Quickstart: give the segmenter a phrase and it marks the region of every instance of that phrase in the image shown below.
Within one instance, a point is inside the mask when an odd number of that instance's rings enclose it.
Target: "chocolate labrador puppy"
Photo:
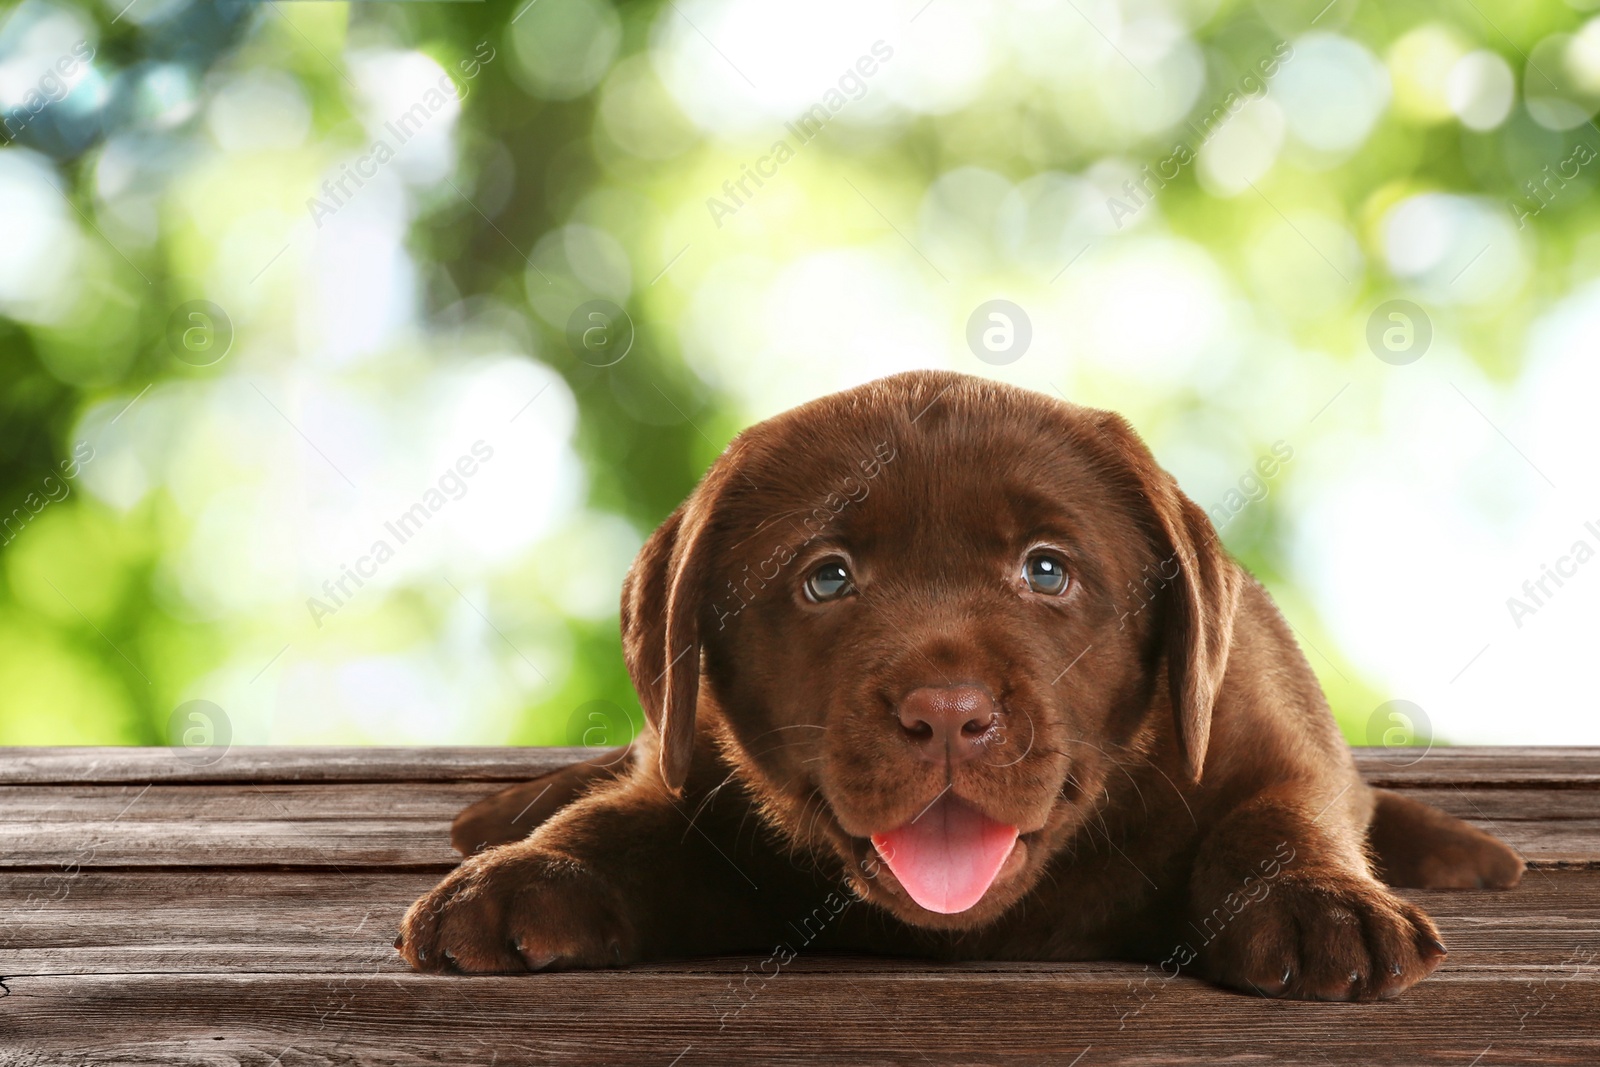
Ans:
[[[741,433],[643,547],[623,586],[621,622],[626,662],[651,728],[628,748],[486,799],[457,818],[454,842],[469,858],[406,914],[397,946],[417,969],[495,972],[611,966],[670,956],[806,948],[960,959],[1138,959],[1260,995],[1341,1000],[1389,998],[1435,970],[1447,952],[1427,914],[1386,887],[1511,887],[1524,865],[1503,843],[1434,808],[1363,784],[1313,674],[1268,594],[1226,554],[1206,513],[1184,495],[1121,417],[957,373],[908,372],[810,403]]]

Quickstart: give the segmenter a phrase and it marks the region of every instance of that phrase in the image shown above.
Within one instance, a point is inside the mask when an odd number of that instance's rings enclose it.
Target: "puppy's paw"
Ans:
[[[618,966],[637,959],[637,942],[618,893],[599,875],[577,861],[558,853],[535,851],[514,845],[492,850],[466,860],[439,885],[409,908],[394,945],[416,970],[497,973]]]
[[[1401,887],[1439,889],[1507,889],[1519,883],[1526,865],[1520,856],[1505,844],[1480,829],[1413,798],[1384,790],[1375,790],[1377,805],[1367,834],[1376,859],[1375,872],[1388,884]]]
[[[1200,953],[1205,972],[1217,983],[1261,995],[1299,999],[1371,1001],[1395,996],[1435,970],[1447,953],[1428,915],[1376,883],[1350,879],[1306,878],[1276,882],[1264,898],[1246,902],[1236,914],[1225,907],[1195,917],[1195,927],[1212,939]]]

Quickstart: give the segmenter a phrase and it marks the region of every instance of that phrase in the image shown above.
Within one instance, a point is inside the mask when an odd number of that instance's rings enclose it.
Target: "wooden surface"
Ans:
[[[1408,767],[1387,751],[1357,752],[1368,780],[1411,793],[1501,835],[1531,861],[1522,886],[1511,892],[1409,893],[1434,915],[1452,952],[1442,971],[1395,1002],[1375,1006],[1260,1001],[1127,964],[932,964],[803,954],[763,981],[760,957],[685,961],[613,972],[482,978],[425,977],[407,972],[390,945],[402,910],[453,865],[447,825],[465,803],[577,757],[577,750],[385,749],[371,750],[239,749],[206,766],[164,749],[0,749],[0,1066],[190,1064],[301,1067],[314,1064],[920,1064],[1411,1064],[1600,1063],[1600,751],[1571,749],[1438,749]]]

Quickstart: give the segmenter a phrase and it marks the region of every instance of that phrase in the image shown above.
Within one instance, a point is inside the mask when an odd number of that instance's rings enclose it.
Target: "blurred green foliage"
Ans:
[[[923,363],[1007,376],[965,352],[965,315],[994,292],[1012,292],[1035,313],[1041,352],[1012,379],[1127,412],[1203,505],[1281,437],[1309,456],[1317,406],[1376,365],[1360,340],[1374,304],[1412,294],[1490,382],[1515,383],[1531,323],[1595,271],[1594,166],[1539,194],[1527,185],[1596,136],[1600,49],[1582,11],[1558,3],[1125,3],[837,7],[743,17],[744,3],[276,4],[27,0],[0,9],[0,104],[27,107],[38,59],[79,33],[94,43],[93,73],[5,138],[0,217],[13,248],[0,275],[0,513],[19,517],[0,550],[0,744],[170,743],[169,715],[182,700],[208,696],[231,710],[240,740],[571,742],[571,713],[593,699],[633,708],[612,610],[584,614],[552,592],[602,539],[591,523],[620,517],[633,538],[602,557],[612,597],[630,548],[677,504],[729,437],[751,419],[874,372]],[[216,546],[206,510],[231,490],[266,499],[249,457],[220,447],[198,471],[150,442],[187,433],[222,395],[267,399],[295,434],[257,406],[304,469],[342,492],[317,455],[353,483],[412,499],[435,465],[375,475],[362,448],[307,429],[287,383],[308,374],[397,412],[458,368],[480,368],[488,347],[551,367],[573,406],[573,432],[531,461],[556,467],[560,445],[582,459],[578,495],[536,542],[477,566],[464,542],[444,567],[396,577],[325,631],[308,624],[303,603],[344,560],[308,560],[273,600],[209,601],[194,590],[197,542],[243,576],[259,565],[245,544]],[[438,167],[360,191],[321,234],[306,212],[325,178],[380,136],[364,101],[401,67],[359,73],[371,56],[423,56],[467,88]],[[1386,687],[1348,657],[1297,573],[1282,485],[1227,525],[1226,542],[1283,603],[1353,738]],[[1210,256],[1187,276],[1233,302],[1187,364],[1120,354],[1115,335],[1083,329],[1084,309],[1110,298],[1088,281],[1132,286],[1190,246]],[[319,268],[326,241],[362,239],[352,218],[388,196],[414,283],[398,282],[417,326],[373,332],[373,346],[337,349],[337,314],[305,318],[330,275],[370,269],[361,259]],[[705,206],[831,83],[778,61],[786,38],[844,42],[815,69],[837,73],[882,37],[896,49],[860,100],[722,227]],[[850,334],[849,290],[882,285],[942,347],[918,354],[914,328],[881,366],[848,347],[801,358],[785,347],[785,322]],[[402,690],[426,675],[454,696],[436,727],[393,724],[348,694],[311,724],[280,712],[352,664],[370,662]],[[1464,198],[1429,207],[1419,226],[1511,236],[1477,268],[1495,279],[1476,289],[1447,232],[1434,258],[1397,246],[1395,207],[1429,191]],[[615,367],[588,366],[566,343],[566,313],[594,296],[619,299],[638,329],[632,352]],[[188,365],[168,341],[175,307],[215,299],[232,318],[233,350],[215,365]],[[394,675],[394,659],[425,658],[458,623],[504,681],[483,718],[471,718],[473,672],[437,664]],[[1284,40],[1295,48],[1252,107],[1222,123],[1225,150],[1201,151],[1193,128]],[[1124,234],[1107,204],[1185,140],[1200,157],[1164,182]],[[830,304],[792,270],[839,248],[873,257]],[[1040,175],[1057,175],[1074,205],[1059,218],[1009,191]],[[1151,299],[1140,314],[1197,337],[1198,306]],[[96,454],[63,498],[32,508],[85,440]],[[1381,422],[1383,399],[1357,388],[1337,402],[1355,426]],[[338,520],[355,544],[377,525],[351,510]],[[1528,58],[1559,36],[1546,87]],[[1502,66],[1515,83],[1497,120],[1493,79]],[[759,56],[738,47],[762,32],[778,40]],[[1351,96],[1374,85],[1369,116]],[[285,683],[297,663],[326,669]],[[961,50],[989,56],[975,76]],[[1185,469],[1194,441],[1213,451]],[[1316,476],[1303,459],[1283,479]]]

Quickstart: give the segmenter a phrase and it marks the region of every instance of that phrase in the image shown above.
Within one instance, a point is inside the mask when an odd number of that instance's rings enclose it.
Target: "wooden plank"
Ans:
[[[247,871],[89,871],[0,873],[0,974],[76,974],[100,972],[371,972],[407,969],[391,944],[405,909],[438,881],[440,874],[423,872]]]
[[[449,844],[449,823],[462,808],[494,790],[494,785],[467,783],[379,783],[235,784],[0,787],[0,867],[153,866],[206,867],[279,865],[356,867],[387,866],[447,869],[460,859]]]
[[[1357,755],[1369,779],[1399,788],[1499,833],[1540,863],[1514,892],[1409,893],[1434,915],[1452,952],[1443,971],[1393,1004],[1327,1005],[1258,1001],[1125,963],[960,965],[804,954],[771,978],[766,957],[674,961],[624,971],[467,979],[412,975],[389,944],[401,913],[455,860],[446,843],[448,822],[466,802],[583,754],[572,750],[298,750],[242,750],[236,764],[174,767],[171,752],[32,750],[23,765],[0,765],[0,1067],[70,1064],[320,1064],[503,1063],[791,1064],[804,1062],[1133,1064],[1246,1063],[1596,1063],[1600,1053],[1600,783],[1594,750],[1445,750],[1398,769],[1389,750]]]
[[[241,746],[230,749],[214,763],[202,764],[183,751],[166,748],[105,747],[57,748],[0,747],[0,784],[124,783],[262,781],[348,782],[365,781],[519,781],[596,754],[596,749],[543,747],[434,747],[430,748]],[[1369,782],[1402,789],[1425,784],[1499,785],[1508,788],[1581,786],[1600,789],[1600,748],[1437,747],[1424,753],[1382,748],[1355,748],[1356,760]]]
[[[1389,788],[1407,789],[1423,786],[1465,785],[1514,789],[1547,788],[1600,788],[1600,748],[1588,747],[1439,747],[1423,750],[1356,746],[1353,750],[1358,768],[1369,783]]]
[[[483,781],[488,782],[518,782],[597,754],[601,749],[542,747],[442,747],[420,748],[384,747],[242,746],[227,750],[211,762],[189,750],[159,747],[0,747],[0,784],[151,783],[266,781],[345,782]]]
[[[405,909],[436,881],[436,875],[421,872],[245,871],[85,871],[71,876],[36,872],[0,873],[0,973],[11,975],[159,972],[368,973],[405,970],[391,943]],[[1548,967],[1590,948],[1600,954],[1600,871],[1534,871],[1513,891],[1406,892],[1434,917],[1451,952],[1446,971]],[[745,964],[757,969],[758,959],[731,961],[686,961],[664,969],[738,972]],[[932,973],[1040,968],[1038,964],[985,963],[952,968],[922,965]],[[825,957],[805,957],[796,964],[804,969],[834,969],[841,964]],[[883,968],[890,960],[849,963],[848,969]]]
[[[671,1067],[715,1065],[1024,1063],[1092,1067],[1234,1063],[1486,1064],[1501,1063],[1592,1064],[1599,1055],[1600,980],[1593,971],[1563,971],[1544,984],[1525,975],[1470,974],[1424,982],[1393,1004],[1357,1005],[1268,1001],[1219,990],[1188,979],[1146,981],[1136,968],[1057,967],[1049,971],[966,974],[960,979],[892,966],[874,974],[780,971],[761,986],[716,975],[609,972],[466,979],[384,974],[310,980],[304,975],[203,976],[171,975],[21,977],[8,979],[12,992],[0,1014],[0,1050],[8,1067],[63,1064],[450,1064],[647,1064]]]
[[[444,869],[458,859],[448,843],[449,824],[462,808],[499,788],[496,782],[394,782],[68,784],[44,786],[0,785],[0,868],[56,868],[62,865],[215,867],[273,865]],[[1505,789],[1455,786],[1419,788],[1409,792],[1500,836],[1532,863],[1545,866],[1600,866],[1600,789]]]
[[[81,823],[107,821],[119,827],[142,820],[147,823],[188,822],[198,819],[220,823],[285,819],[305,823],[337,821],[359,832],[359,821],[385,817],[398,820],[443,819],[447,823],[462,807],[495,792],[498,785],[469,781],[406,783],[398,789],[394,783],[261,783],[23,786],[0,785],[0,817],[7,821],[59,828]]]

